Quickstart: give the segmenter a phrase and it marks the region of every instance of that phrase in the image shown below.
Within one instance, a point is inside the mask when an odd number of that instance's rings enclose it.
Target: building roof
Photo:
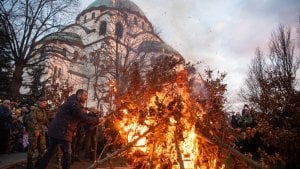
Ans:
[[[143,16],[145,16],[142,10],[134,3],[129,0],[96,0],[88,6],[85,10],[87,10],[91,8],[103,6],[114,8],[117,8],[124,9],[136,12]]]
[[[80,36],[77,34],[69,32],[57,32],[50,34],[44,38],[43,39],[42,41],[49,41],[58,40],[67,42],[76,44],[82,46],[83,44]]]

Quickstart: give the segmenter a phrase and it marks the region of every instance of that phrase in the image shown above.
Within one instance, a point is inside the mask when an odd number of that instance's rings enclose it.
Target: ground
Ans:
[[[25,152],[23,153],[14,153],[2,155],[0,155],[0,169],[26,169],[26,154]],[[127,169],[131,168],[126,165],[126,160],[123,158],[118,158],[111,161],[109,161],[99,166],[98,168],[105,169],[112,169],[110,168],[117,169]],[[79,162],[75,162],[71,165],[71,169],[82,169],[87,168],[93,164],[93,162],[92,161],[82,160]],[[58,166],[56,162],[55,158],[53,158],[47,169],[58,169]]]

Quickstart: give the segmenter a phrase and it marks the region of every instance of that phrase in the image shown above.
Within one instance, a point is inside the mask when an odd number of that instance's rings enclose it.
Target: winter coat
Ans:
[[[11,128],[13,119],[12,118],[12,114],[9,109],[3,106],[0,106],[0,130],[10,130]]]
[[[48,132],[48,136],[58,139],[63,140],[65,140],[72,143],[72,139],[77,127],[78,123],[81,121],[91,124],[95,125],[99,122],[97,117],[91,117],[82,112],[82,107],[79,101],[77,100],[76,95],[71,95],[67,100],[67,101],[62,104],[57,112],[55,117],[51,123]]]
[[[29,132],[34,133],[35,131],[44,132],[45,132],[49,122],[46,111],[45,110],[40,108],[41,107],[37,107],[37,108],[30,112],[29,115],[27,122],[28,126]]]

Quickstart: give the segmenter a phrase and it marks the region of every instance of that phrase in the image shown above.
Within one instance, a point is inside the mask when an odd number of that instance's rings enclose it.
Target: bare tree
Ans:
[[[267,66],[262,52],[259,48],[256,51],[256,56],[252,61],[249,70],[248,77],[245,81],[245,83],[247,90],[246,89],[242,89],[240,93],[243,99],[251,103],[257,108],[258,108],[264,112],[269,112],[270,104],[268,103],[268,99],[270,87],[268,87],[268,83],[265,70],[266,72]]]
[[[248,77],[245,82],[246,84],[246,88],[241,90],[240,95],[247,101],[253,104],[257,108],[262,111],[268,113],[282,113],[284,109],[288,109],[289,105],[290,98],[294,96],[295,92],[295,81],[296,73],[299,68],[299,64],[300,58],[294,54],[294,44],[291,38],[291,29],[282,25],[280,25],[277,32],[273,32],[271,37],[270,46],[270,53],[268,57],[264,57],[262,51],[259,49],[257,49],[256,56],[252,61],[249,70]]]
[[[9,58],[3,53],[9,53],[9,49],[8,51],[9,45],[8,41],[7,37],[8,37],[2,28],[3,28],[2,24],[0,24],[0,97],[3,98],[7,98],[9,88],[11,81],[12,67],[13,69],[12,64]]]
[[[40,44],[37,42],[47,34],[53,32],[58,31],[66,25],[69,21],[66,16],[73,15],[76,7],[78,6],[78,0],[4,0],[0,2],[0,22],[3,27],[5,34],[9,35],[9,51],[12,52],[6,54],[14,64],[13,80],[9,90],[12,98],[18,97],[20,88],[22,85],[22,76],[24,72],[24,68],[35,66],[43,62],[47,59],[47,55],[40,55],[42,48],[36,47]]]
[[[255,130],[259,132],[261,136],[262,144],[270,145],[275,150],[277,158],[272,152],[265,151],[268,152],[261,155],[263,161],[271,166],[277,166],[283,161],[287,168],[297,168],[299,165],[299,146],[293,143],[299,142],[298,126],[299,118],[299,105],[297,100],[299,100],[299,91],[296,91],[295,86],[296,86],[295,81],[296,73],[299,68],[299,57],[294,52],[294,44],[291,35],[291,29],[280,24],[277,31],[271,34],[270,46],[270,52],[268,56],[263,55],[262,51],[258,49],[256,53],[256,57],[253,59],[249,69],[248,77],[245,82],[246,88],[241,91],[241,96],[255,107],[258,112],[264,112],[262,113],[257,113],[253,112],[253,117],[256,123]],[[288,140],[283,143],[282,140]],[[278,162],[274,163],[277,159]]]

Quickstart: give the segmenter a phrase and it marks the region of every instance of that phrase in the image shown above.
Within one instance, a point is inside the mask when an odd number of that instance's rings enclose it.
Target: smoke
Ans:
[[[207,100],[209,96],[208,90],[206,86],[205,82],[199,74],[193,74],[191,75],[190,75],[189,79],[190,93],[192,98],[195,98],[199,100]]]

